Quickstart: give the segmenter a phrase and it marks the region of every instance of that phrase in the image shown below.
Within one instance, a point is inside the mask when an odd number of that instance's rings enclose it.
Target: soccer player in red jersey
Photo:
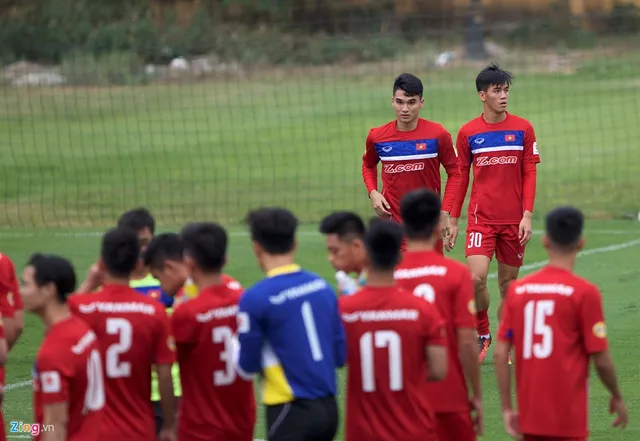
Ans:
[[[180,367],[183,397],[180,403],[178,434],[178,441],[252,441],[256,416],[256,407],[252,381],[248,381],[237,375],[234,363],[234,342],[237,332],[237,322],[236,318],[241,292],[231,289],[223,282],[221,272],[226,260],[227,234],[220,226],[210,223],[189,224],[182,230],[181,237],[185,250],[185,261],[192,279],[199,288],[198,296],[178,306],[171,317],[173,335],[176,341],[178,360]]]
[[[601,295],[597,287],[573,273],[577,255],[584,245],[582,234],[584,220],[581,212],[573,207],[560,207],[549,213],[546,219],[546,233],[542,241],[549,258],[548,266],[511,284],[507,295],[494,356],[505,426],[510,436],[527,441],[586,441],[588,436],[589,382],[589,366],[591,359],[601,380],[611,395],[610,412],[618,414],[613,426],[626,427],[628,420],[628,412],[621,395],[614,366],[609,352]],[[511,370],[508,365],[508,354],[514,346],[518,412],[514,412],[511,401]]]
[[[475,325],[475,303],[471,273],[465,265],[436,253],[435,246],[440,236],[440,217],[441,203],[438,195],[425,188],[409,192],[401,201],[401,212],[408,244],[402,261],[395,271],[395,279],[399,286],[412,292],[417,296],[436,306],[445,323],[447,335],[448,375],[443,381],[428,384],[428,397],[437,397],[432,403],[436,414],[439,439],[451,441],[475,441],[476,433],[483,434],[483,409]],[[470,410],[476,414],[473,420]],[[471,388],[471,397],[467,385]]]
[[[379,127],[371,129],[367,137],[365,152],[362,159],[362,175],[373,207],[378,215],[401,222],[400,207],[400,199],[409,191],[424,187],[431,189],[440,195],[441,191],[440,165],[443,165],[447,174],[447,180],[444,194],[442,218],[446,235],[445,246],[450,251],[451,238],[457,237],[458,219],[450,215],[460,183],[460,173],[457,159],[451,136],[442,125],[419,117],[419,113],[424,104],[422,81],[414,75],[403,73],[394,80],[392,102],[396,116],[395,120]],[[382,171],[383,192],[378,191],[378,162],[383,162]],[[438,250],[442,253],[442,243],[438,243]]]
[[[129,286],[130,277],[138,264],[140,247],[136,232],[127,228],[117,228],[109,231],[103,236],[99,264],[104,277],[100,291],[86,295],[80,294],[71,297],[68,302],[73,312],[87,322],[97,335],[105,365],[105,380],[106,398],[105,415],[101,430],[101,440],[139,441],[156,439],[154,412],[150,399],[152,366],[156,365],[163,412],[163,426],[158,437],[161,441],[175,440],[175,403],[171,373],[171,366],[175,358],[173,340],[170,336],[170,325],[162,304],[151,298],[139,294]]]
[[[441,381],[447,374],[446,334],[443,322],[434,306],[397,286],[394,280],[394,270],[401,257],[402,227],[394,222],[377,218],[372,220],[365,235],[365,242],[368,254],[367,283],[356,295],[340,297],[339,301],[347,338],[348,360],[346,419],[346,440],[391,441],[438,441],[432,402],[442,397],[429,396],[428,380]]]
[[[65,259],[57,256],[33,254],[22,274],[22,295],[26,309],[40,317],[47,331],[38,351],[33,371],[33,392],[36,429],[33,433],[36,441],[41,437],[49,441],[100,441],[100,427],[104,416],[105,394],[102,362],[96,335],[84,321],[72,315],[66,303],[68,297],[76,288],[76,277],[72,265]]]
[[[477,322],[478,342],[480,349],[480,362],[484,361],[486,352],[492,341],[488,313],[490,298],[486,283],[491,260],[495,254],[498,264],[498,282],[501,299],[504,299],[508,285],[518,277],[519,269],[522,265],[525,247],[532,234],[531,220],[536,190],[536,164],[540,162],[534,129],[528,121],[506,112],[512,75],[493,64],[479,73],[476,80],[476,87],[483,106],[483,114],[463,126],[458,134],[456,146],[460,163],[461,181],[452,216],[459,217],[469,182],[469,175],[472,164],[474,177],[468,211],[468,224],[466,234],[466,257],[475,281],[475,293],[478,312]],[[498,307],[498,320],[501,313],[501,306]]]

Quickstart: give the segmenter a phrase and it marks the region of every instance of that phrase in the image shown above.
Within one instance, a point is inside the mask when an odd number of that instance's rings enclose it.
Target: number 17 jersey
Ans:
[[[96,334],[104,364],[106,405],[101,428],[101,440],[138,441],[155,439],[155,421],[152,405],[149,398],[151,393],[151,373],[153,365],[172,365],[175,359],[173,339],[169,335],[170,328],[167,316],[162,304],[151,298],[142,296],[133,289],[124,285],[104,285],[100,291],[89,295],[77,294],[70,297],[67,302],[73,313],[84,320]]]
[[[397,287],[365,287],[353,295],[340,298],[340,308],[347,338],[348,362],[346,421],[346,441],[436,441],[434,410],[431,403],[439,397],[429,396],[426,346],[446,346],[444,323],[434,306]]]

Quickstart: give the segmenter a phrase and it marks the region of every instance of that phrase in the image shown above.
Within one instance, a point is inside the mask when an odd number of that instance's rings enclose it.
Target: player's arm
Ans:
[[[41,431],[41,441],[67,441],[68,411],[68,401],[43,405],[43,425],[53,427],[53,430]]]
[[[471,155],[467,135],[461,130],[458,134],[455,149],[456,147],[460,177],[458,189],[453,201],[450,216],[456,219],[460,217],[469,184],[469,179],[471,167]]]
[[[537,165],[540,161],[535,132],[532,126],[529,126],[525,132],[524,139],[523,164],[523,202],[525,214],[529,216],[533,213],[536,191],[537,169]]]
[[[343,324],[341,317],[340,310],[338,303],[338,299],[336,298],[335,314],[334,321],[334,352],[335,366],[338,368],[344,367],[346,362],[347,355],[346,340],[345,332]]]
[[[175,346],[173,337],[170,332],[170,326],[168,318],[162,306],[158,305],[156,309],[156,313],[158,318],[158,328],[155,355],[155,365],[158,381],[158,388],[160,395],[160,400],[163,416],[163,422],[162,431],[175,432],[176,401],[174,396],[174,392],[172,372],[172,366],[175,360]]]
[[[375,149],[375,146],[373,141],[372,132],[370,131],[366,139],[365,151],[362,158],[362,176],[367,189],[367,193],[369,196],[373,190],[377,191],[378,185],[378,167],[379,157]]]
[[[422,307],[421,314],[424,326],[426,349],[425,348],[428,370],[427,377],[429,381],[440,381],[446,378],[448,366],[447,360],[446,337],[446,333],[444,323],[437,310],[433,305],[423,302]]]
[[[513,331],[511,307],[510,298],[513,297],[514,284],[511,284],[508,290],[503,313],[502,320],[499,326],[498,337],[498,341],[494,350],[494,363],[498,389],[503,413],[513,411],[511,395],[511,370],[508,364],[509,353],[512,347]]]
[[[476,312],[474,294],[474,286],[471,274],[468,269],[464,268],[461,272],[459,280],[458,287],[455,291],[454,304],[454,325],[456,329],[458,346],[459,349],[458,354],[463,370],[464,376],[470,389],[472,394],[472,398],[481,399],[482,395],[480,369],[478,359],[477,333],[475,323],[475,316]]]
[[[41,441],[63,441],[67,440],[67,431],[69,416],[69,393],[70,387],[68,377],[63,374],[64,368],[64,363],[72,363],[71,353],[63,354],[47,352],[46,355],[39,357],[36,361],[39,370],[40,390],[43,409],[43,425],[53,425],[53,431],[49,430],[41,433]]]
[[[4,365],[6,363],[8,350],[7,343],[5,336],[4,325],[2,317],[0,315],[0,365]]]
[[[9,349],[14,346],[22,332],[24,327],[23,307],[21,298],[19,292],[19,287],[18,280],[13,263],[7,256],[3,255],[0,258],[0,310],[4,319],[5,331],[5,338]]]
[[[239,310],[237,318],[238,322],[238,333],[239,347],[237,365],[237,370],[240,376],[245,379],[251,379],[252,375],[262,371],[262,349],[265,338],[265,334],[263,328],[263,315],[262,306],[254,291],[248,290],[242,296],[239,303]]]
[[[461,181],[461,175],[457,157],[450,133],[443,129],[438,141],[438,151],[440,162],[445,169],[447,176],[442,204],[442,210],[448,214],[453,218],[458,218],[451,214],[459,189]]]
[[[194,321],[195,317],[189,313],[187,304],[181,304],[173,310],[173,312],[170,318],[171,328],[171,334],[173,337],[177,346],[189,345],[194,342],[195,332]]]

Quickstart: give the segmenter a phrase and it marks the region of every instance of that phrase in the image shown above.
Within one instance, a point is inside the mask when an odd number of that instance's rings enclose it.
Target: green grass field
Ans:
[[[99,231],[112,224],[121,212],[136,205],[148,205],[162,226],[178,226],[190,220],[217,220],[231,227],[232,238],[228,271],[247,286],[261,277],[245,235],[237,224],[249,208],[261,205],[280,205],[292,208],[305,224],[299,239],[299,263],[328,277],[332,277],[320,236],[313,234],[317,220],[333,209],[351,209],[367,215],[371,213],[360,175],[360,158],[368,129],[393,119],[390,103],[392,77],[404,69],[421,75],[426,87],[424,116],[443,123],[454,136],[461,125],[482,112],[472,85],[477,69],[427,70],[420,64],[399,63],[387,68],[346,74],[341,67],[298,74],[292,77],[262,74],[240,81],[159,85],[136,88],[72,89],[0,89],[0,249],[14,259],[19,269],[32,251],[55,252],[72,258],[82,276],[98,254]],[[533,121],[543,162],[539,167],[536,228],[541,229],[541,214],[560,203],[574,203],[593,217],[615,217],[622,213],[636,213],[640,205],[640,151],[636,145],[640,135],[638,120],[640,56],[604,59],[580,65],[575,75],[533,74],[531,69],[512,67],[518,76],[512,91],[510,110]],[[625,433],[611,431],[606,397],[602,387],[594,381],[591,401],[593,440],[639,441],[640,435],[636,409],[640,403],[640,345],[637,341],[640,225],[629,221],[593,221],[588,226],[589,252],[580,259],[578,270],[602,287],[614,353],[633,424]],[[42,336],[42,326],[29,316],[24,334],[10,356],[4,405],[6,421],[32,422],[30,387],[21,383],[29,380],[33,358]],[[507,440],[502,428],[491,358],[483,367],[487,419],[485,440]],[[536,236],[525,257],[528,271],[545,258]],[[255,437],[265,437],[261,422]],[[459,244],[454,257],[463,258]],[[498,295],[494,282],[491,294]]]

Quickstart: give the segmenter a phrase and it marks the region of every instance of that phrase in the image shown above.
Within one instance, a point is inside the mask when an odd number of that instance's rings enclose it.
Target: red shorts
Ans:
[[[476,441],[476,435],[474,431],[470,413],[468,412],[456,412],[436,413],[437,431],[439,440],[456,441]]]
[[[587,438],[578,438],[558,437],[543,436],[535,435],[529,435],[523,434],[523,441],[587,441]]]
[[[525,246],[521,245],[518,235],[519,225],[496,225],[468,224],[466,232],[466,241],[465,256],[482,255],[493,258],[494,254],[499,262],[516,267],[522,267],[523,261]]]

